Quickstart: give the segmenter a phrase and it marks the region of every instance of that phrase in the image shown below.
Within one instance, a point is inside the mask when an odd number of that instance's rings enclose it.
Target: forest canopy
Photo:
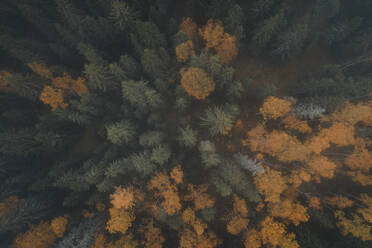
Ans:
[[[313,0],[303,1],[281,0],[51,0],[2,0],[0,7],[0,247],[21,248],[163,248],[241,248],[366,248],[372,246],[372,29],[372,0]]]

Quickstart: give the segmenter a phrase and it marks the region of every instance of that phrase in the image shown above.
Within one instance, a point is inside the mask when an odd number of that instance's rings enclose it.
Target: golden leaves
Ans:
[[[11,247],[14,248],[49,248],[55,240],[57,237],[53,230],[51,226],[48,222],[41,222],[38,226],[31,225],[29,230],[24,233],[18,235],[13,243]]]
[[[176,53],[177,61],[181,62],[185,62],[195,53],[194,49],[194,45],[192,41],[190,40],[189,40],[177,45],[177,47],[175,49]]]
[[[287,220],[291,222],[296,226],[297,226],[302,222],[307,222],[310,216],[307,213],[307,209],[303,206],[301,204],[295,203],[288,199],[284,199],[286,200],[281,201],[277,204],[271,204],[270,207],[270,211],[271,215],[275,217],[279,217]]]
[[[0,219],[10,211],[16,208],[20,202],[21,203],[23,200],[24,199],[20,199],[16,196],[9,196],[2,202],[0,202]]]
[[[187,36],[190,39],[194,38],[197,29],[197,25],[191,18],[187,17],[188,18],[183,18],[179,28],[180,28],[180,31],[184,32]]]
[[[310,169],[313,174],[321,176],[327,178],[333,178],[336,167],[336,164],[331,161],[329,161],[327,157],[323,156],[314,156],[311,161],[308,162],[308,165]]]
[[[151,190],[157,190],[156,194],[154,195],[157,197],[161,196],[163,199],[161,205],[166,212],[170,215],[173,215],[180,210],[182,206],[180,202],[180,199],[178,194],[178,190],[175,184],[171,183],[170,179],[166,174],[165,172],[157,172],[151,179],[148,185],[148,189]]]
[[[240,233],[248,226],[249,220],[250,219],[246,218],[248,214],[248,212],[245,200],[235,195],[232,197],[234,198],[233,209],[233,213],[228,223],[227,224],[227,230],[230,234],[234,235],[238,235]]]
[[[145,237],[145,241],[142,242],[143,245],[147,248],[160,248],[164,247],[161,245],[164,243],[165,239],[162,235],[161,233],[161,229],[154,226],[154,222],[151,218],[151,220],[143,221],[148,223],[140,229],[140,232],[144,233]]]
[[[193,201],[195,211],[206,208],[210,208],[214,206],[215,199],[205,193],[208,189],[208,185],[204,184],[205,185],[197,185],[188,184],[187,189],[188,187],[189,194],[186,195],[184,199],[187,201]]]
[[[114,208],[121,208],[125,209],[132,208],[135,204],[135,193],[133,189],[133,187],[122,188],[121,186],[117,187],[114,193],[110,195],[111,203],[114,207]]]
[[[52,229],[57,236],[57,237],[61,238],[65,232],[68,221],[66,217],[56,217],[58,218],[54,218],[51,222],[51,225]]]
[[[270,96],[265,99],[264,103],[260,109],[259,110],[260,112],[263,116],[264,120],[273,119],[278,119],[278,118],[283,116],[286,114],[291,110],[292,106],[292,102],[273,96]]]
[[[272,217],[266,217],[261,223],[261,228],[262,226],[261,233],[262,243],[265,244],[269,244],[275,247],[280,246],[278,247],[293,248],[299,248],[299,247],[298,243],[294,240],[295,236],[293,233],[287,234],[285,227],[282,223],[274,221]]]
[[[180,184],[183,183],[183,176],[184,176],[181,165],[178,165],[174,167],[170,173],[170,176],[176,184]]]
[[[325,198],[326,203],[331,206],[334,207],[336,207],[342,209],[349,207],[351,207],[353,205],[353,201],[345,197],[341,196],[336,196],[332,197],[329,197]]]
[[[199,100],[204,100],[209,94],[215,90],[215,84],[212,78],[203,70],[199,68],[195,67],[191,67],[189,68],[180,72],[180,73],[182,77],[181,80],[181,84],[184,89],[188,95],[190,95]]]
[[[280,196],[287,187],[287,182],[286,178],[282,177],[281,172],[275,170],[268,167],[265,168],[265,173],[260,174],[258,175],[254,178],[254,182],[259,192],[265,196],[265,201],[268,202],[275,203],[279,203],[280,201]]]
[[[50,86],[45,86],[42,91],[40,95],[40,100],[45,104],[50,105],[50,106],[52,109],[53,110],[57,109],[58,107],[65,108],[69,105],[68,104],[64,102],[64,98],[63,96],[64,92],[63,90],[54,88]]]
[[[8,85],[7,78],[11,76],[12,74],[10,72],[3,70],[1,70],[0,73],[0,88],[6,87]]]
[[[372,240],[372,236],[371,232],[372,226],[364,223],[362,218],[355,214],[353,214],[351,219],[346,218],[344,212],[338,210],[335,212],[335,216],[338,220],[339,221],[335,224],[341,229],[343,235],[346,235],[350,233],[355,237],[362,239],[364,241],[368,241]]]
[[[133,211],[129,209],[130,210],[126,210],[122,208],[118,209],[119,208],[110,208],[109,210],[110,218],[107,223],[106,226],[107,230],[111,233],[115,233],[119,232],[123,234],[125,234],[128,228],[132,226],[132,223],[135,219],[135,215]]]

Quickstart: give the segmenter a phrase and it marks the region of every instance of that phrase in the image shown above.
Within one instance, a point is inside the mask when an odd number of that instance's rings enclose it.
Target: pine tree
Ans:
[[[107,135],[107,139],[111,141],[114,144],[119,144],[117,145],[124,144],[128,144],[134,138],[135,132],[134,126],[128,121],[122,121],[120,122],[114,123],[106,126]]]

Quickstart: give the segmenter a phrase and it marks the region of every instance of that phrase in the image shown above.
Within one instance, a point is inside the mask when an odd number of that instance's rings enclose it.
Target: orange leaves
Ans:
[[[43,89],[43,90],[40,95],[40,100],[45,104],[50,105],[50,106],[52,109],[53,110],[57,109],[58,107],[65,108],[69,105],[68,104],[64,102],[63,94],[64,94],[63,90],[54,88],[50,86],[45,86]]]
[[[195,67],[191,67],[187,69],[181,69],[180,73],[182,77],[181,80],[181,84],[184,89],[188,95],[190,95],[199,100],[204,100],[209,94],[215,90],[215,84],[212,78],[203,70],[199,68]]]
[[[188,228],[180,232],[180,239],[179,248],[213,248],[220,244],[221,242],[214,233],[210,231],[208,232],[204,232],[203,235],[198,235],[194,232]]]
[[[208,189],[208,185],[205,184],[196,186],[191,184],[188,184],[188,188],[189,194],[186,195],[184,199],[187,201],[193,201],[195,211],[206,208],[210,208],[214,206],[215,199],[205,193]]]
[[[18,204],[22,202],[23,200],[18,198],[17,196],[9,196],[2,202],[0,202],[0,218],[1,218],[5,215],[10,211],[14,209],[18,206]]]
[[[1,70],[0,73],[0,88],[5,87],[8,85],[7,78],[11,76],[11,73],[7,71],[3,70]]]
[[[41,77],[49,79],[51,79],[53,78],[53,74],[51,70],[42,62],[32,62],[27,65],[32,71]]]
[[[65,108],[69,105],[63,100],[65,95],[72,92],[80,96],[84,94],[88,93],[88,88],[84,85],[85,79],[81,77],[79,77],[75,80],[67,73],[65,71],[62,77],[54,77],[52,71],[42,62],[34,62],[27,65],[31,70],[40,76],[44,78],[49,79],[52,81],[53,86],[45,85],[41,93],[39,98],[43,103],[51,106],[52,110],[59,108],[57,107]]]
[[[358,122],[360,121],[364,123],[366,125],[371,126],[372,124],[372,106],[371,101],[365,103],[363,102],[356,104],[355,104],[348,102],[343,109],[336,111],[330,115],[328,116],[324,116],[321,121],[345,122],[354,125]]]
[[[354,147],[354,152],[350,155],[349,155],[345,161],[346,165],[353,170],[359,170],[367,172],[371,169],[372,169],[372,153],[367,150],[367,145],[365,141],[361,139],[357,139],[357,143]]]
[[[180,184],[183,183],[183,175],[184,177],[181,165],[178,165],[174,167],[170,173],[170,177],[173,179],[176,184]]]
[[[255,177],[254,182],[259,192],[265,196],[265,202],[279,203],[280,201],[280,196],[283,191],[287,188],[287,180],[283,177],[281,176],[281,172],[279,171],[274,170],[267,167],[266,169],[265,167],[265,173],[260,174]]]
[[[187,208],[182,214],[182,218],[183,222],[193,227],[195,232],[198,236],[201,236],[204,232],[204,231],[207,227],[207,225],[198,219],[196,218],[195,213],[191,208]]]
[[[217,20],[209,19],[206,26],[205,26],[201,29],[199,29],[199,33],[202,38],[204,39],[205,43],[205,48],[207,51],[211,48],[215,48],[219,46],[224,37],[224,29],[222,25],[221,21]]]
[[[244,241],[244,247],[247,248],[261,248],[261,238],[260,234],[257,230],[253,229],[251,229],[244,234],[244,238],[243,243]]]
[[[183,18],[179,28],[180,28],[180,31],[184,32],[187,36],[190,39],[194,38],[197,29],[197,25],[191,18],[187,17],[188,18]]]
[[[135,204],[135,193],[132,187],[123,188],[120,186],[121,187],[116,187],[116,189],[114,193],[110,195],[111,203],[114,207],[115,208],[121,208],[125,209],[132,208]]]
[[[319,198],[317,197],[311,197],[309,200],[308,205],[310,208],[320,210],[321,208],[321,203]]]
[[[128,228],[132,226],[132,223],[135,219],[135,215],[133,211],[131,210],[126,210],[122,208],[118,209],[119,208],[110,208],[109,210],[110,218],[107,223],[106,227],[109,232],[111,233],[115,233],[119,232],[123,234],[125,234]]]
[[[163,203],[162,201],[161,205],[163,208],[169,215],[173,215],[180,210],[182,206],[180,202],[180,199],[178,194],[178,190],[175,184],[172,184],[169,178],[166,174],[165,172],[158,172],[153,176],[148,185],[148,189],[151,190],[157,190],[156,197],[161,196],[163,199]]]
[[[238,50],[235,37],[229,34],[224,32],[224,29],[221,22],[218,20],[209,19],[207,24],[201,29],[199,31],[200,36],[204,39],[205,43],[205,48],[207,51],[211,48],[214,48],[216,50],[217,54],[223,63],[230,63],[237,54],[238,54]]]
[[[248,226],[249,220],[249,219],[245,217],[248,215],[248,212],[246,204],[244,200],[234,195],[233,212],[232,216],[229,221],[227,225],[227,230],[230,234],[234,235],[238,235],[242,231]]]
[[[362,218],[355,214],[353,214],[351,219],[346,218],[344,212],[338,210],[335,212],[335,216],[338,220],[338,221],[336,225],[341,229],[343,235],[346,235],[350,233],[355,237],[362,239],[364,241],[368,241],[372,240],[372,236],[371,232],[372,226],[364,223]]]
[[[360,171],[350,171],[352,172],[347,172],[347,175],[351,176],[353,181],[358,183],[362,185],[363,186],[372,185],[372,175],[368,174],[365,174]]]
[[[286,199],[276,204],[272,204],[270,208],[271,214],[273,216],[282,218],[291,222],[296,226],[297,226],[302,222],[307,222],[309,218],[309,216],[307,213],[307,209],[303,206],[300,204],[292,202],[291,200]]]
[[[364,208],[360,208],[356,211],[364,218],[364,220],[370,223],[372,223],[372,197],[370,197],[366,194],[361,194],[361,198],[364,205],[366,205],[366,207]]]
[[[161,245],[164,243],[165,239],[162,235],[161,233],[161,229],[154,226],[154,224],[153,220],[149,220],[147,224],[141,228],[140,232],[143,232],[145,236],[145,241],[142,242],[146,248],[160,248],[164,247]]]
[[[65,232],[68,221],[66,217],[57,217],[51,221],[51,225],[52,229],[57,236],[57,237],[61,238]]]
[[[49,248],[53,243],[57,237],[62,237],[66,229],[67,221],[66,217],[58,217],[51,221],[51,225],[47,222],[41,222],[38,226],[31,225],[29,230],[26,232],[17,236],[11,247],[14,248]]]
[[[194,49],[194,45],[192,41],[190,40],[187,41],[180,44],[175,48],[176,52],[176,56],[178,61],[181,62],[185,62],[195,53]]]
[[[323,137],[328,140],[329,140],[329,142],[339,146],[342,146],[353,145],[355,142],[354,136],[355,132],[354,126],[348,124],[344,122],[335,122],[337,123],[333,123],[331,127],[321,130],[319,136]]]
[[[286,116],[282,121],[285,126],[286,129],[291,129],[296,130],[302,133],[311,133],[312,131],[312,130],[306,121],[302,121],[298,119],[297,118],[295,115],[291,114],[291,115]]]
[[[283,116],[289,112],[291,110],[292,106],[292,102],[272,96],[268,96],[265,100],[264,104],[262,106],[259,110],[260,112],[263,116],[264,120],[271,119],[278,119],[278,118]]]
[[[350,207],[353,205],[353,201],[352,201],[345,197],[341,196],[337,196],[333,197],[328,197],[325,199],[326,203],[333,207],[336,207],[341,209],[345,208]]]
[[[298,243],[294,240],[295,236],[296,235],[292,233],[288,234],[287,235],[285,227],[282,223],[274,221],[272,217],[266,217],[261,223],[261,228],[262,226],[261,233],[262,242],[264,245],[269,244],[273,246],[273,247],[277,247],[277,246],[285,248],[299,248],[299,247]]]
[[[336,164],[328,160],[328,158],[324,156],[316,156],[312,158],[312,160],[308,162],[308,165],[310,169],[313,174],[321,176],[329,179],[334,177],[334,173],[336,168]]]

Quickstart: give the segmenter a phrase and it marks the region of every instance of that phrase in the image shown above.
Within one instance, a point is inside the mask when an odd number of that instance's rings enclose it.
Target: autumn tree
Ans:
[[[285,199],[281,201],[280,200],[279,204],[272,204],[270,207],[270,212],[271,216],[275,217],[279,217],[285,220],[287,220],[291,222],[296,226],[297,226],[302,222],[307,222],[310,216],[309,215],[306,208],[300,204],[298,203],[293,202],[289,199]]]
[[[118,187],[116,187],[116,189],[114,193],[110,195],[111,203],[113,206],[113,207],[118,209],[122,208],[126,210],[127,209],[132,208],[135,204],[136,199],[135,198],[135,193],[133,187],[130,186],[125,188],[124,188],[120,186]]]
[[[135,213],[130,209],[127,210],[123,208],[114,208],[114,207],[109,209],[109,212],[110,218],[107,222],[106,227],[110,234],[111,233],[120,233],[125,234],[127,231],[132,225],[132,223],[135,219]]]
[[[65,216],[64,217],[60,217],[54,218],[51,222],[51,227],[53,231],[59,238],[63,237],[63,236],[66,231],[68,220]]]
[[[194,205],[194,210],[197,211],[206,208],[212,208],[215,202],[215,199],[206,193],[205,193],[210,185],[205,184],[203,185],[198,185],[188,184],[187,187],[189,193],[183,198],[187,201],[192,201]]]
[[[278,118],[283,116],[288,113],[291,109],[293,103],[287,100],[281,99],[277,97],[272,96],[268,96],[270,97],[266,98],[262,106],[259,110],[265,120],[270,119],[278,119]]]
[[[287,233],[285,225],[281,223],[276,221],[271,217],[266,217],[261,223],[261,229],[260,233],[261,233],[262,242],[264,245],[268,244],[274,246],[274,247],[291,248],[298,248],[300,247],[296,240],[295,239],[295,234],[291,233]]]
[[[265,169],[265,173],[260,174],[258,175],[254,178],[254,182],[259,192],[265,196],[265,201],[268,202],[275,203],[279,203],[280,201],[280,197],[284,190],[286,190],[288,186],[287,185],[287,178],[283,177],[281,172],[267,167]]]
[[[180,31],[184,32],[187,36],[189,39],[193,39],[195,36],[197,29],[197,24],[189,17],[185,18],[183,18],[181,23],[179,27]]]
[[[69,104],[65,103],[64,96],[63,97],[64,91],[61,89],[57,89],[50,86],[45,86],[43,89],[43,90],[40,95],[40,99],[43,103],[48,105],[54,110],[60,107],[61,108],[63,109],[67,107],[68,105]]]
[[[240,198],[236,195],[233,196],[234,199],[233,206],[233,211],[232,216],[228,217],[229,221],[226,227],[228,232],[233,235],[237,235],[243,231],[248,225],[249,221],[248,217],[247,219],[248,212],[245,200]]]
[[[185,62],[195,53],[194,49],[194,45],[192,41],[190,40],[187,41],[182,43],[176,46],[178,47],[174,48],[176,49],[176,56],[178,61],[181,62]]]
[[[150,219],[152,220],[147,220],[142,222],[145,223],[146,223],[140,230],[140,232],[144,233],[145,237],[145,240],[142,242],[145,247],[148,248],[162,248],[164,243],[165,239],[162,235],[161,230],[160,228],[154,226],[154,220]]]
[[[188,95],[190,95],[199,100],[203,100],[213,92],[215,88],[215,84],[212,78],[203,70],[199,68],[195,67],[191,67],[187,69],[181,69],[180,73],[182,78],[181,79],[181,85]]]
[[[165,172],[157,172],[151,179],[147,187],[150,190],[156,190],[155,195],[155,197],[159,197],[163,198],[161,205],[166,212],[170,215],[173,215],[180,210],[182,206],[181,205],[179,196],[177,186],[171,182],[169,177],[168,176]]]

